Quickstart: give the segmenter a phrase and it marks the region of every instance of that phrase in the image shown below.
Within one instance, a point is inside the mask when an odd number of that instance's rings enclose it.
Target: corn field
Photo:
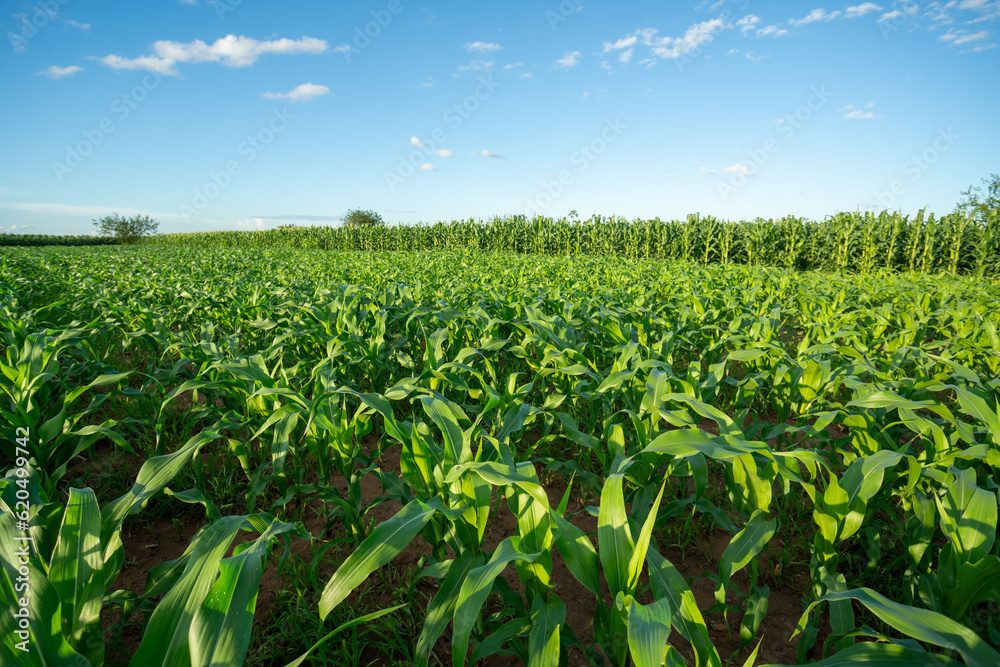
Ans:
[[[86,235],[51,235],[29,234],[0,234],[0,246],[20,247],[41,246],[86,246],[114,245],[119,242],[111,237],[106,237]]]
[[[0,665],[308,665],[313,664],[714,666],[763,664],[998,665],[1000,660],[1000,545],[997,540],[1000,450],[1000,284],[972,274],[997,274],[998,217],[983,225],[967,217],[837,216],[819,224],[789,219],[733,224],[696,216],[683,223],[595,218],[584,223],[520,218],[419,227],[286,230],[158,237],[140,246],[0,249],[0,414],[5,479],[0,484]],[[198,526],[177,556],[151,565],[139,587],[119,583],[149,546],[128,538],[149,516],[186,517]],[[266,581],[284,582],[307,635],[275,640],[258,605]],[[79,472],[113,454],[136,464],[117,466],[118,487]],[[768,605],[791,594],[797,605],[786,633]],[[705,571],[687,572],[683,561],[709,544]],[[788,659],[766,658],[784,646]]]
[[[538,217],[529,220],[523,216],[422,225],[398,225],[374,227],[289,227],[265,231],[213,232],[156,236],[146,240],[147,244],[217,247],[291,247],[307,249],[369,251],[474,250],[493,252],[563,256],[616,256],[631,259],[670,259],[703,264],[741,264],[809,270],[867,273],[882,269],[907,272],[1000,275],[1000,211],[993,211],[984,218],[955,213],[937,218],[922,211],[912,218],[896,213],[837,214],[819,222],[793,217],[734,222],[693,215],[682,221],[640,220],[596,216],[584,221]]]

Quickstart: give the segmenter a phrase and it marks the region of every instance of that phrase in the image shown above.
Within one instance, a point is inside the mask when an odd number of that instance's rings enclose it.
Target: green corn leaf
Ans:
[[[93,490],[71,488],[49,568],[49,579],[61,602],[62,629],[71,646],[85,655],[94,664],[102,664],[104,657],[104,639],[100,615],[104,593],[103,560],[100,545],[101,520],[97,500]]]
[[[418,500],[413,500],[405,506],[392,518],[379,524],[375,529],[343,563],[324,588],[319,603],[320,618],[325,620],[329,613],[373,572],[392,560],[410,543],[429,521],[437,509]]]
[[[635,542],[634,550],[629,561],[628,570],[627,587],[629,591],[635,591],[646,556],[659,507],[666,484],[665,479]]]
[[[415,653],[422,660],[426,660],[436,641],[443,633],[448,624],[452,619],[457,602],[458,593],[460,588],[470,571],[483,565],[485,560],[481,554],[473,558],[462,558],[447,562],[448,570],[436,594],[429,604],[423,627],[415,648]]]
[[[608,477],[602,491],[600,509],[598,517],[598,553],[606,580],[613,596],[628,591],[629,567],[635,547],[625,509],[622,485],[624,477],[621,472]]]
[[[286,664],[285,667],[300,667],[314,650],[333,637],[342,632],[353,627],[370,622],[395,611],[405,606],[405,604],[402,604],[358,617],[341,625],[323,637],[298,658],[295,660]]]
[[[599,594],[599,560],[597,552],[592,543],[583,530],[572,524],[557,513],[553,511],[552,515],[556,525],[555,536],[555,544],[567,567],[576,579],[595,595]]]
[[[299,524],[274,522],[268,525],[262,534],[246,549],[220,562],[220,574],[193,618],[189,633],[191,665],[205,665],[238,667],[243,664],[250,642],[256,601],[265,563],[273,542],[279,535],[295,531]],[[259,517],[250,517],[251,522]]]
[[[557,595],[551,594],[547,603],[540,596],[536,596],[531,609],[531,629],[528,639],[528,667],[558,667],[560,660],[560,628],[564,626],[566,621],[566,608]]]
[[[884,622],[899,632],[916,640],[930,643],[959,653],[969,667],[994,667],[1000,663],[1000,654],[969,629],[957,622],[935,612],[895,603],[867,587],[827,594],[810,603],[797,625],[797,633],[803,629],[808,615],[816,605],[826,601],[858,601]]]
[[[670,600],[673,625],[683,637],[691,643],[696,655],[696,667],[722,667],[721,659],[709,636],[706,623],[694,597],[685,579],[668,560],[663,557],[655,548],[649,548],[646,555],[649,566],[651,588],[656,598]]]
[[[956,667],[962,664],[945,656],[911,649],[898,644],[864,642],[839,650],[832,656],[809,664],[813,667],[854,667],[860,664],[875,667]],[[771,664],[763,667],[792,667]]]
[[[471,570],[462,585],[458,597],[454,620],[452,647],[454,665],[464,667],[467,658],[470,635],[483,605],[492,588],[494,581],[508,564],[515,561],[530,562],[536,559],[541,553],[524,554],[519,551],[517,537],[508,537],[498,546],[486,564]]]
[[[777,531],[778,525],[777,519],[766,520],[763,511],[757,510],[752,514],[744,529],[734,536],[722,555],[720,563],[720,581],[716,591],[716,601],[725,604],[725,589],[733,574],[748,564],[752,558],[759,554]]]
[[[636,667],[660,667],[666,659],[668,640],[671,630],[671,603],[667,600],[661,599],[648,605],[644,606],[633,600],[628,610],[628,644],[631,657]]]

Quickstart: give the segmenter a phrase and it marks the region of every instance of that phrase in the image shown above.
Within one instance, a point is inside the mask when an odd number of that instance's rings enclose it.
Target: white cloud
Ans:
[[[412,136],[409,141],[410,145],[417,148],[423,148],[427,145],[416,136]]]
[[[485,53],[492,52],[502,49],[501,45],[494,43],[489,43],[481,41],[474,42],[467,42],[464,46],[467,52],[476,52]]]
[[[330,93],[330,88],[326,86],[309,83],[305,83],[298,86],[287,93],[274,93],[268,92],[262,93],[262,96],[269,99],[285,99],[293,102],[310,101],[320,96],[325,95]]]
[[[691,25],[681,37],[659,37],[657,29],[649,28],[640,29],[628,37],[612,42],[605,42],[605,51],[631,48],[633,44],[641,44],[650,48],[652,54],[662,59],[668,59],[679,58],[697,50],[701,45],[714,40],[716,34],[722,30],[733,27],[720,18],[710,20]],[[650,66],[656,61],[644,59],[638,62]]]
[[[0,208],[4,208],[34,213],[93,218],[98,218],[116,213],[126,216],[139,215],[148,215],[163,222],[164,220],[179,221],[184,219],[180,213],[158,213],[146,210],[116,207],[110,207],[95,205],[81,205],[33,202],[0,202]]]
[[[813,10],[802,19],[789,19],[789,23],[794,27],[798,27],[819,21],[828,22],[838,17],[842,13],[838,10],[828,13],[823,8],[819,8]]]
[[[53,65],[37,73],[39,74],[43,74],[49,78],[56,79],[72,75],[83,70],[83,68],[78,66],[72,66],[62,67]]]
[[[177,74],[174,65],[180,63],[220,62],[227,67],[242,67],[252,65],[264,54],[319,54],[328,50],[328,43],[324,40],[306,37],[296,40],[286,38],[264,41],[230,34],[209,45],[199,39],[186,43],[162,40],[152,43],[153,54],[130,59],[115,55],[108,55],[101,59],[102,63],[115,69],[145,69],[171,75]]]
[[[437,149],[432,152],[443,158],[448,158],[453,156],[453,151],[446,149]]]
[[[435,83],[434,79],[433,78],[429,78],[428,80],[424,82],[419,85],[420,88],[427,88],[434,87]]]
[[[504,156],[492,152],[485,149],[480,152],[473,152],[472,155],[485,157],[492,158],[504,158]]]
[[[534,78],[534,76],[530,73],[523,73],[520,78],[522,79],[529,78]]]
[[[431,163],[422,163],[418,169],[421,171],[427,171],[434,170],[435,166]]]
[[[737,26],[739,26],[744,34],[754,31],[756,24],[760,22],[760,18],[752,14],[750,14],[737,21]]]
[[[126,59],[116,55],[109,55],[100,59],[101,63],[114,69],[135,70],[141,69],[168,75],[178,75],[177,71],[173,66],[175,61],[149,56],[142,56],[132,59]]]
[[[990,32],[985,30],[974,33],[969,33],[965,31],[956,31],[952,30],[938,38],[938,41],[948,42],[953,45],[959,45],[966,44],[970,42],[981,41],[990,39]]]
[[[724,170],[725,173],[737,173],[743,176],[749,176],[752,170],[749,166],[740,163],[736,163],[736,164],[725,167]]]
[[[638,40],[637,35],[634,35],[614,41],[616,42],[604,42],[603,45],[604,53],[615,50],[621,50],[634,46]]]
[[[249,218],[243,220],[237,220],[235,224],[241,229],[248,230],[265,230],[265,224],[263,219],[259,217]]]
[[[775,25],[769,25],[756,31],[756,36],[759,37],[767,36],[780,37],[788,34],[788,30]]]
[[[345,43],[334,47],[331,52],[338,53],[349,53],[351,50],[351,46]]]
[[[468,65],[459,66],[459,72],[491,70],[495,63],[494,60],[485,61],[483,60],[472,60]]]
[[[701,175],[713,175],[717,174],[717,172],[706,167],[701,166],[703,167],[699,167],[698,172]]]
[[[72,20],[64,20],[64,23],[71,26],[88,32],[92,24],[88,23],[82,23]]]
[[[874,101],[870,101],[862,108],[855,108],[853,104],[850,104],[838,110],[846,113],[841,118],[850,119],[877,119],[883,117],[871,110],[875,105]]]
[[[634,53],[634,48],[629,48],[622,52],[621,53],[618,58],[619,62],[628,63]]]
[[[573,67],[577,65],[582,54],[578,51],[572,51],[566,53],[563,57],[555,61],[555,66],[559,68]]]
[[[894,10],[884,13],[876,22],[883,22],[889,20],[895,20],[903,17],[904,15],[902,11],[898,10]]]
[[[0,232],[5,233],[12,233],[19,229],[24,229],[28,228],[28,225],[11,225],[10,227],[6,227],[0,226]]]
[[[847,18],[855,18],[862,17],[869,13],[873,12],[882,11],[883,8],[871,2],[866,2],[859,5],[850,6],[846,9],[845,16]]]
[[[524,66],[524,62],[516,62],[507,64],[502,68],[506,71]]]

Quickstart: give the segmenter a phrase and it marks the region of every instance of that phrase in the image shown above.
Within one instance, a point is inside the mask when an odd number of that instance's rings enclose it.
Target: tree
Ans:
[[[158,222],[146,215],[138,215],[127,218],[116,213],[93,221],[98,235],[116,237],[121,243],[128,244],[136,243],[141,237],[155,233],[158,227]]]
[[[370,210],[354,209],[348,211],[343,218],[343,224],[348,227],[381,226],[385,225],[385,222],[379,214]]]
[[[1000,174],[991,174],[990,178],[981,179],[986,191],[981,187],[972,187],[961,193],[962,198],[957,206],[957,211],[973,215],[978,218],[983,218],[988,211],[1000,209]]]

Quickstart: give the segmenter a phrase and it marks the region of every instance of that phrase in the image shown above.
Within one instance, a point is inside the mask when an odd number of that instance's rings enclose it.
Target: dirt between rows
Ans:
[[[122,535],[126,563],[111,589],[142,593],[151,568],[181,556],[198,530],[208,522],[204,515],[187,511],[171,517],[143,518],[143,514],[125,519]],[[807,571],[783,578],[784,585],[776,587],[771,581],[767,612],[757,639],[761,641],[756,664],[795,664],[798,638],[791,639],[811,586]],[[715,585],[705,574],[718,571],[719,561],[732,536],[718,529],[698,536],[698,544],[686,549],[661,545],[661,552],[688,581],[702,613],[715,603]],[[588,646],[593,640],[593,618],[596,607],[596,597],[574,578],[558,553],[553,549],[552,589],[566,605],[566,624],[573,629],[580,643]],[[742,614],[704,613],[709,635],[724,662],[737,650],[737,664],[742,664],[756,644],[740,649],[739,630]],[[83,480],[124,465],[133,481],[143,460],[105,447],[92,451],[90,460],[78,459],[71,468],[70,475],[81,475]],[[268,626],[277,594],[288,585],[275,568],[283,549],[279,544],[268,564],[260,584],[254,619],[255,633]],[[492,550],[504,539],[517,533],[516,519],[502,498],[488,524],[483,549]],[[420,559],[431,551],[419,536],[387,566],[399,574],[413,571]],[[573,501],[568,509],[571,522],[586,532],[596,547],[597,519]],[[384,495],[383,487],[375,475],[369,473],[360,482],[365,505]],[[388,500],[370,510],[366,517],[379,523],[391,517],[402,508],[397,500]],[[114,642],[131,654],[142,640],[139,627],[131,625],[118,642]],[[552,506],[558,505],[567,485],[558,475],[544,486]],[[320,568],[321,580],[328,580],[348,551],[332,552]],[[450,627],[433,649],[443,664],[451,664]],[[399,474],[399,447],[383,451],[381,469]],[[691,665],[695,656],[689,644],[674,630],[669,641]],[[309,561],[314,546],[310,540],[292,539],[291,552]],[[491,656],[480,663],[485,666],[520,665],[520,661],[508,656]],[[507,566],[502,575],[515,591],[523,591],[514,566]],[[305,519],[305,528],[315,536],[323,528],[322,518]],[[590,665],[579,649],[570,649],[570,665]],[[748,588],[747,573],[741,570],[731,580],[744,591]],[[431,597],[436,590],[433,580],[424,578],[417,586]],[[330,482],[343,493],[348,488],[345,480],[335,474]],[[769,551],[781,550],[784,544],[779,533],[772,542]],[[607,604],[614,604],[602,576],[602,597]],[[105,627],[111,630],[116,624],[105,609]],[[356,590],[342,604],[357,604],[359,594]],[[369,435],[364,448],[371,454],[376,440]],[[828,624],[820,633],[817,648],[829,634]],[[257,534],[241,533],[236,542],[255,538]],[[131,656],[109,654],[108,658],[125,661]],[[176,501],[160,496],[149,504]],[[738,604],[738,598],[730,592],[727,603]],[[364,664],[380,664],[379,655]],[[768,568],[768,555],[765,551],[763,572]],[[649,582],[644,571],[641,585]],[[314,499],[308,502],[315,507],[320,501]]]

